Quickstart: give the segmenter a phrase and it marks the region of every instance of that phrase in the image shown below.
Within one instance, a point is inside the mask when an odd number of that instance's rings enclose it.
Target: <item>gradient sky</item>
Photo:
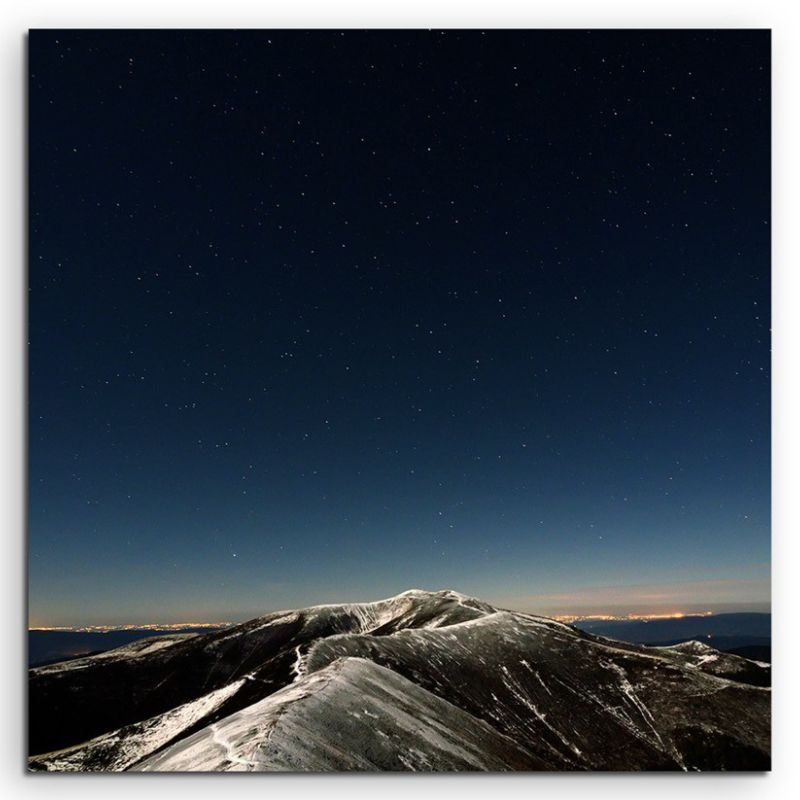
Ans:
[[[242,619],[279,608],[388,596],[410,587],[453,588],[507,606],[531,610],[765,607],[769,602],[770,422],[770,44],[768,31],[569,32],[34,31],[30,37],[30,415],[29,573],[30,621],[38,625]]]

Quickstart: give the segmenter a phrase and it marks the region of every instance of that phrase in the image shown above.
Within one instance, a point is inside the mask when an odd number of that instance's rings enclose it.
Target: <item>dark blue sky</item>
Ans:
[[[30,36],[30,616],[35,624],[246,618],[275,608],[385,596],[413,586],[449,587],[522,609],[760,606],[768,600],[769,548],[770,98],[768,31],[337,32],[35,31]]]

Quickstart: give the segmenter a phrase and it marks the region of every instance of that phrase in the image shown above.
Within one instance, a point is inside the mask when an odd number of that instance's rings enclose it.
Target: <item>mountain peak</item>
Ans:
[[[224,630],[165,640],[156,647],[126,648],[30,672],[30,768],[50,770],[408,770],[765,769],[769,763],[769,670],[765,666],[703,646],[652,648],[608,640],[535,615],[504,611],[453,590],[409,589],[391,598],[368,603],[319,606],[274,614]]]

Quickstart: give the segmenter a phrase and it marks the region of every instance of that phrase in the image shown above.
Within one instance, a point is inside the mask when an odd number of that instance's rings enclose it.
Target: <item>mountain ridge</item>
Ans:
[[[501,609],[452,590],[431,591],[414,589],[371,603],[328,604],[276,612],[218,631],[193,635],[154,637],[99,655],[30,670],[31,738],[29,768],[35,770],[374,770],[766,769],[769,765],[769,667],[702,646],[650,648],[595,636],[553,619]],[[263,720],[271,718],[278,703],[285,710],[265,738]],[[483,731],[484,752],[473,737],[457,738],[466,728]],[[228,729],[239,731],[228,749],[219,744]],[[383,747],[375,744],[376,730],[384,734]]]

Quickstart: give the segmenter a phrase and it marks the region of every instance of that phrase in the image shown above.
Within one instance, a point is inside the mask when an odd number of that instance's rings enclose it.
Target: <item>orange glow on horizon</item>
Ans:
[[[641,613],[630,613],[621,615],[605,614],[593,614],[589,615],[579,614],[554,615],[553,618],[561,622],[588,621],[594,620],[601,621],[647,621],[665,619],[678,619],[686,617],[705,617],[712,616],[714,612],[710,611],[699,611],[693,612]]]

